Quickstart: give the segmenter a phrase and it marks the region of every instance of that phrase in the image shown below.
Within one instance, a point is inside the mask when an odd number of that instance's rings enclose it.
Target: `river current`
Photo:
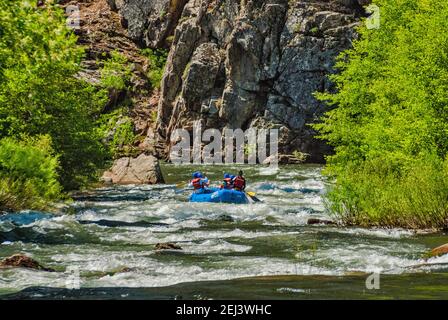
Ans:
[[[168,298],[185,297],[190,298],[358,298],[409,297],[448,298],[448,255],[425,260],[425,255],[431,248],[447,242],[448,237],[441,233],[424,235],[401,229],[368,229],[327,225],[307,225],[308,218],[333,219],[325,207],[322,196],[328,188],[319,166],[310,165],[281,167],[277,170],[264,167],[184,166],[164,165],[162,170],[167,184],[159,185],[103,187],[74,195],[74,202],[60,214],[50,215],[27,211],[13,214],[26,218],[19,221],[9,215],[0,216],[0,260],[15,253],[24,253],[58,272],[49,272],[18,268],[0,269],[0,297],[15,296],[33,298],[60,297]],[[176,184],[188,180],[192,171],[202,169],[212,181],[218,182],[225,171],[235,172],[243,168],[248,181],[248,190],[253,191],[263,202],[246,205],[195,203],[187,202],[190,191],[177,189]],[[366,289],[365,279],[374,272],[381,274],[382,288],[376,291]],[[174,242],[183,250],[155,251],[155,243]],[[73,277],[79,275],[80,291],[65,289]]]

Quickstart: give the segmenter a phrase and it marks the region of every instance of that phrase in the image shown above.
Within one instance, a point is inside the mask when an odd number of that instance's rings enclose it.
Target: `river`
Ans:
[[[124,186],[104,187],[75,195],[73,202],[65,213],[53,216],[29,212],[18,213],[31,219],[20,224],[4,217],[0,219],[0,260],[15,253],[26,253],[47,267],[55,268],[57,272],[38,271],[20,268],[0,269],[0,297],[39,298],[167,298],[254,298],[302,299],[313,298],[443,298],[448,299],[448,255],[427,259],[423,256],[431,249],[448,241],[445,234],[416,234],[410,230],[392,229],[369,229],[323,225],[306,225],[309,218],[331,219],[321,198],[327,187],[319,166],[311,165],[281,167],[278,171],[263,167],[248,167],[208,166],[200,167],[212,181],[219,181],[224,171],[235,172],[242,167],[248,180],[248,190],[254,191],[263,202],[245,205],[188,203],[189,191],[179,192],[175,184],[190,179],[190,173],[199,167],[164,165],[162,169],[167,184],[150,186]],[[154,251],[154,244],[163,242],[175,242],[184,250]],[[366,288],[366,278],[374,272],[379,273],[379,289]],[[70,290],[65,288],[79,271],[80,290]]]

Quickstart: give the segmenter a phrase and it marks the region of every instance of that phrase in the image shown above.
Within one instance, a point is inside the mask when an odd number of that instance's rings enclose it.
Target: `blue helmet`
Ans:
[[[197,178],[203,178],[204,177],[202,173],[201,172],[197,172],[198,176],[197,174]]]
[[[193,178],[199,178],[199,174],[201,173],[198,172],[194,172],[192,175]]]
[[[231,178],[231,175],[227,173],[224,174],[224,179]]]

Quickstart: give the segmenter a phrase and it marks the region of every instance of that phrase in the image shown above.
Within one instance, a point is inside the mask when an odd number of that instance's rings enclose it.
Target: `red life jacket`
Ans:
[[[202,187],[201,178],[196,178],[191,181],[191,184],[195,190],[203,188]]]
[[[238,190],[244,190],[245,186],[246,186],[246,182],[244,178],[240,176],[237,176],[233,181],[234,188]]]

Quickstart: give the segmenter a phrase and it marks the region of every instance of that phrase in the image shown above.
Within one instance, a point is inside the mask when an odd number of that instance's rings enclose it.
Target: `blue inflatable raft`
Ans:
[[[199,191],[201,192],[194,192],[190,197],[190,202],[202,202],[223,203],[244,204],[248,204],[250,201],[247,195],[243,192],[235,190],[222,189],[214,188],[209,188]]]

